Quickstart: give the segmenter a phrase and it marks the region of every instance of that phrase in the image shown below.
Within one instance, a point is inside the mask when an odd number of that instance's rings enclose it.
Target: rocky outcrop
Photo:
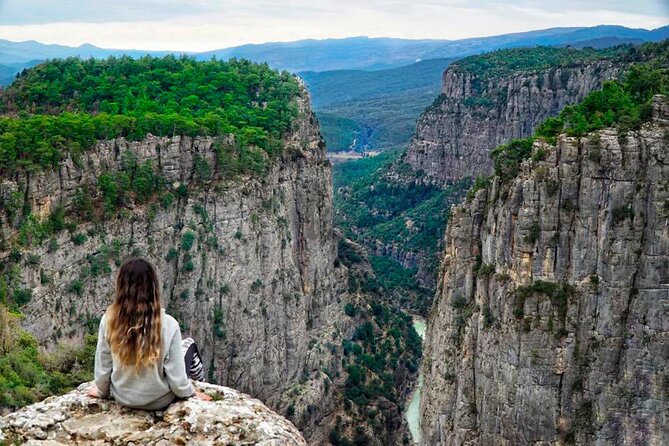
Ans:
[[[535,128],[548,117],[556,115],[567,105],[579,102],[590,92],[600,87],[605,80],[616,78],[623,72],[624,64],[607,61],[578,63],[568,67],[561,67],[529,72],[516,72],[509,75],[480,78],[478,73],[472,73],[459,70],[456,64],[444,73],[442,94],[419,118],[415,135],[408,149],[406,160],[415,170],[424,172],[426,179],[438,183],[454,182],[464,178],[488,175],[493,170],[489,153],[492,149],[513,139],[530,136]]]
[[[471,201],[453,209],[446,234],[442,276],[428,323],[423,369],[425,380],[421,410],[424,445],[538,445],[561,444],[600,445],[669,445],[669,431],[666,417],[669,404],[669,112],[666,100],[655,97],[653,122],[625,136],[610,128],[582,138],[560,137],[555,147],[538,141],[534,149],[546,151],[544,161],[525,161],[519,175],[507,185],[495,177],[489,190],[479,190]]]
[[[53,397],[0,418],[0,443],[9,445],[50,446],[73,445],[137,445],[158,446],[195,444],[202,445],[223,444],[227,445],[298,446],[306,444],[300,433],[289,421],[273,412],[259,401],[229,388],[205,384],[196,385],[203,391],[213,397],[213,401],[207,402],[193,398],[172,403],[166,410],[149,412],[123,408],[112,401],[92,398],[84,393],[89,384],[82,384],[79,389],[58,397]]]
[[[69,216],[88,196],[94,204],[100,203],[95,185],[102,174],[119,171],[130,158],[141,164],[150,159],[156,172],[166,180],[167,187],[145,205],[127,204],[118,217],[95,223],[80,221],[43,242],[29,241],[30,247],[0,252],[0,259],[12,268],[10,288],[32,290],[32,298],[20,309],[26,317],[21,324],[47,348],[61,342],[77,342],[88,329],[93,333],[101,315],[112,300],[116,267],[125,256],[143,254],[155,264],[162,280],[163,305],[178,319],[185,335],[193,337],[200,344],[209,381],[233,387],[260,399],[276,410],[290,415],[307,436],[315,432],[318,421],[332,410],[330,379],[322,370],[338,374],[342,366],[338,351],[323,345],[341,345],[341,337],[351,329],[343,314],[342,294],[346,292],[346,268],[336,265],[336,241],[333,234],[331,170],[317,125],[305,94],[299,100],[299,116],[285,142],[284,154],[270,164],[267,174],[225,180],[226,166],[216,160],[217,148],[234,143],[228,139],[149,136],[139,143],[122,140],[103,141],[77,159],[65,159],[56,171],[34,172],[17,171],[3,181],[0,194],[6,202],[19,199],[19,208],[30,209],[38,223],[61,205]],[[23,234],[3,215],[1,228],[3,241],[12,242]]]

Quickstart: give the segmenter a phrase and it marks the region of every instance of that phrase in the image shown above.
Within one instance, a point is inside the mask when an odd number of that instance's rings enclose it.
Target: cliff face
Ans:
[[[640,131],[624,136],[609,128],[583,139],[560,137],[556,146],[537,143],[546,153],[545,161],[525,162],[520,175],[508,185],[495,178],[490,189],[479,191],[471,202],[453,208],[447,231],[442,276],[428,324],[423,369],[425,377],[421,413],[425,445],[525,444],[652,445],[669,444],[666,411],[669,404],[669,182],[669,106],[657,97],[654,104],[654,120]]]
[[[423,170],[428,180],[439,183],[452,182],[463,178],[487,175],[493,170],[489,153],[492,149],[513,139],[530,136],[535,128],[548,117],[556,115],[567,105],[579,102],[590,92],[600,87],[604,81],[619,77],[624,67],[608,61],[586,62],[568,67],[480,79],[476,73],[461,72],[455,69],[448,69],[444,74],[442,94],[419,118],[415,135],[408,149],[406,160],[416,170]]]
[[[9,445],[50,445],[55,446],[71,444],[85,445],[131,444],[165,446],[175,444],[216,444],[237,445],[248,444],[280,446],[307,446],[299,431],[289,422],[271,411],[259,401],[228,388],[199,383],[200,389],[213,397],[214,401],[206,402],[192,398],[172,404],[164,412],[150,412],[127,410],[110,401],[91,398],[84,394],[89,383],[65,395],[51,398],[0,418],[0,442]]]
[[[62,231],[52,240],[24,249],[19,262],[8,249],[0,254],[0,259],[14,266],[14,287],[32,290],[32,299],[21,309],[25,316],[23,327],[36,336],[43,346],[80,339],[87,329],[94,329],[104,311],[113,299],[115,266],[127,255],[143,254],[156,265],[162,282],[163,306],[180,321],[184,334],[193,337],[200,344],[209,380],[247,392],[282,412],[292,403],[301,428],[309,432],[323,413],[316,411],[300,417],[307,406],[315,403],[324,413],[331,409],[324,367],[337,374],[341,367],[335,350],[322,347],[325,341],[340,345],[340,336],[347,331],[340,298],[346,287],[346,268],[335,266],[336,244],[332,224],[331,171],[317,125],[305,96],[300,99],[300,116],[285,143],[284,154],[272,164],[267,175],[232,181],[220,180],[222,167],[215,162],[215,145],[222,142],[206,138],[148,138],[140,142],[102,141],[77,163],[68,158],[57,171],[34,173],[18,172],[3,181],[0,194],[7,200],[16,197],[35,215],[45,217],[60,205],[69,213],[79,196],[104,173],[120,170],[129,153],[140,163],[150,159],[177,197],[177,185],[186,185],[188,193],[166,205],[156,202],[122,209],[120,217],[97,223],[82,223],[68,231]],[[20,236],[4,218],[1,229],[6,241]],[[198,179],[198,166],[203,167],[202,159],[210,166],[212,180]]]

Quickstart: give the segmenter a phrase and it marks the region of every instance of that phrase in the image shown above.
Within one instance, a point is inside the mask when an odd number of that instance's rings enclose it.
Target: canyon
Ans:
[[[407,151],[406,161],[416,171],[423,171],[426,179],[441,184],[457,181],[464,178],[488,175],[492,170],[492,162],[489,155],[491,150],[516,138],[522,138],[530,136],[538,124],[542,123],[546,118],[557,115],[565,106],[579,102],[590,92],[601,87],[604,81],[618,78],[622,73],[626,64],[605,59],[600,61],[586,61],[563,67],[534,70],[521,70],[489,77],[455,67],[444,72],[441,96],[419,118],[415,134]]]
[[[27,296],[21,307],[23,329],[35,336],[41,347],[51,350],[81,343],[84,333],[94,333],[100,318],[113,297],[114,272],[124,257],[141,254],[155,264],[162,282],[162,304],[180,323],[184,336],[192,336],[199,343],[208,381],[228,386],[257,398],[295,423],[311,444],[322,444],[335,427],[344,434],[357,427],[359,437],[369,435],[371,444],[379,444],[374,436],[399,435],[406,429],[400,410],[412,379],[411,372],[392,378],[399,391],[398,401],[388,401],[376,416],[379,434],[363,423],[354,423],[341,395],[347,378],[342,343],[353,335],[354,327],[364,323],[367,294],[349,291],[348,269],[338,258],[337,245],[342,238],[334,232],[332,220],[332,176],[323,141],[304,88],[296,99],[298,114],[283,142],[283,154],[270,162],[267,173],[228,179],[217,157],[222,147],[235,146],[234,137],[151,136],[139,141],[119,139],[101,141],[78,158],[68,157],[55,168],[38,171],[17,170],[3,177],[0,192],[4,206],[13,209],[29,209],[35,225],[59,211],[74,216],[87,201],[89,206],[97,200],[95,189],[100,177],[149,165],[162,177],[173,200],[126,204],[118,216],[96,222],[82,220],[43,242],[26,236],[23,249],[3,249],[0,261],[12,267],[9,285],[15,289],[13,296]],[[5,248],[22,236],[20,212],[9,212],[0,225],[1,238]],[[353,301],[360,312],[356,318],[344,315],[344,305]],[[396,371],[406,370],[403,361]]]
[[[669,104],[665,97],[655,96],[652,107],[653,119],[639,130],[624,134],[609,128],[581,138],[560,136],[555,144],[537,141],[533,149],[546,155],[523,162],[519,175],[509,182],[496,177],[467,202],[452,209],[436,299],[428,320],[423,368],[425,382],[421,404],[421,423],[425,445],[500,444],[666,444],[669,440],[666,420],[667,386],[669,283],[669,160]]]
[[[208,383],[200,387],[216,397],[211,406],[195,400],[180,402],[161,414],[132,414],[107,401],[93,402],[82,394],[86,385],[0,417],[0,433],[10,444],[101,440],[89,425],[99,420],[104,441],[164,444],[174,429],[187,441],[272,444],[393,445],[581,444],[612,445],[669,443],[666,415],[669,404],[667,365],[669,285],[669,101],[663,95],[623,104],[638,115],[613,114],[611,126],[589,123],[597,130],[577,129],[560,113],[629,74],[630,64],[650,58],[627,47],[610,53],[545,47],[498,52],[453,63],[444,74],[442,93],[421,117],[410,146],[367,176],[333,190],[332,168],[305,83],[288,76],[267,90],[298,91],[273,115],[262,115],[272,101],[259,101],[261,81],[233,85],[251,97],[237,133],[217,134],[191,114],[196,131],[177,132],[177,120],[160,136],[101,138],[88,149],[67,147],[49,168],[40,167],[41,158],[7,157],[8,138],[0,141],[0,163],[17,162],[2,172],[0,190],[0,315],[25,331],[0,330],[0,361],[13,344],[48,355],[90,344],[104,310],[113,300],[114,271],[127,256],[144,256],[155,264],[162,282],[162,305],[200,345]],[[264,139],[253,125],[293,114],[282,137]],[[559,134],[503,144],[532,134],[546,119],[560,114]],[[5,120],[19,119],[21,90],[8,94]],[[661,71],[640,73],[640,79],[667,93]],[[125,185],[127,192],[110,213],[106,194]],[[601,94],[600,101],[633,97],[621,87]],[[134,184],[148,175],[155,190],[142,197]],[[148,437],[132,437],[133,426],[152,426]],[[225,427],[209,416],[211,407],[221,411]],[[553,64],[521,65],[537,55]],[[617,117],[639,119],[623,128]],[[63,109],[76,106],[78,94]]]

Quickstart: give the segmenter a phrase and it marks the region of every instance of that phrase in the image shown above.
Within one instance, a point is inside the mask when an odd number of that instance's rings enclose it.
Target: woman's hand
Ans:
[[[94,398],[98,398],[98,391],[96,386],[91,386],[93,387],[88,388],[86,392],[87,395]]]
[[[201,391],[196,390],[195,393],[195,398],[205,401],[211,401],[212,399],[212,397]]]

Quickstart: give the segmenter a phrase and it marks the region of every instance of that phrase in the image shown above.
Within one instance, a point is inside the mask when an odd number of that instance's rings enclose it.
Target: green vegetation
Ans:
[[[85,344],[81,347],[61,346],[55,352],[47,354],[40,352],[36,341],[32,336],[20,329],[18,322],[20,315],[9,311],[5,306],[0,304],[0,376],[0,411],[4,409],[14,410],[24,406],[41,400],[48,396],[65,393],[81,383],[92,379],[94,355],[97,341],[95,336],[87,336]]]
[[[546,69],[568,67],[585,62],[617,58],[627,55],[630,49],[627,45],[600,50],[589,48],[580,49],[540,46],[531,48],[518,48],[499,50],[462,59],[453,63],[451,67],[452,71],[458,73],[475,73],[479,80],[486,80],[490,78],[507,75],[514,72],[548,70]]]
[[[407,164],[395,159],[399,153],[380,154],[388,160],[369,158],[335,165],[334,175],[335,189],[335,221],[347,237],[363,245],[376,248],[379,243],[405,253],[420,253],[427,263],[422,267],[429,269],[428,273],[436,274],[439,252],[450,206],[460,201],[471,182],[467,180],[443,189],[436,186],[419,184],[404,179],[416,175]],[[408,270],[387,257],[372,257],[371,262],[378,279],[378,285],[386,289],[385,298],[415,312],[426,313],[433,293],[419,286],[415,278],[417,270]]]
[[[518,287],[515,292],[514,308],[513,312],[516,319],[524,319],[524,313],[525,301],[531,296],[535,294],[540,294],[549,297],[554,309],[557,311],[557,315],[559,326],[556,336],[560,337],[566,335],[566,321],[569,298],[576,292],[573,286],[563,282],[556,283],[537,280],[530,285]],[[553,312],[550,316],[549,326],[553,327]]]
[[[394,372],[402,367],[412,374],[417,373],[422,349],[422,341],[413,328],[411,317],[398,310],[373,302],[370,306],[355,307],[353,311],[359,316],[359,323],[350,339],[344,340],[342,344],[344,356],[342,363],[346,371],[346,379],[344,387],[345,406],[362,422],[369,423],[373,430],[383,430],[379,419],[377,405],[383,401],[399,404],[398,384]],[[359,444],[346,442],[346,437],[339,426],[331,432],[331,436],[340,440],[337,444]],[[353,438],[365,438],[364,432],[356,432]]]
[[[188,251],[193,247],[196,237],[195,233],[191,231],[188,231],[183,233],[181,240],[181,247],[184,251]]]
[[[146,57],[139,59],[125,57],[103,60],[71,58],[51,61],[24,72],[0,96],[0,112],[6,116],[0,117],[0,171],[8,171],[19,167],[28,169],[53,167],[68,154],[76,158],[97,140],[124,137],[134,140],[142,139],[149,133],[160,136],[183,135],[193,136],[206,135],[214,136],[233,134],[237,145],[231,149],[240,154],[248,147],[259,147],[272,158],[282,151],[281,139],[288,130],[297,113],[295,98],[299,93],[299,85],[291,75],[274,71],[266,66],[238,60],[198,62],[186,57],[167,56],[162,58]]]
[[[403,409],[399,396],[399,380],[404,380],[407,374],[416,377],[422,351],[422,341],[414,329],[411,317],[398,309],[380,302],[385,291],[379,279],[364,263],[358,247],[346,240],[340,240],[338,260],[349,268],[349,293],[356,297],[344,305],[344,311],[356,325],[353,334],[342,342],[343,357],[342,366],[345,372],[343,403],[345,411],[355,420],[354,424],[338,421],[329,438],[336,444],[370,444],[369,435],[379,438],[385,438],[389,423],[396,423],[387,417],[389,405],[395,405],[399,414]],[[385,262],[393,262],[386,259],[376,259]]]
[[[627,219],[634,219],[634,213],[633,209],[631,205],[627,205],[625,206],[617,207],[612,210],[612,214],[613,222],[617,224]]]
[[[223,311],[219,308],[215,308],[213,316],[213,328],[212,328],[215,338],[225,339],[226,335],[225,327],[224,322],[224,316]]]
[[[591,93],[579,104],[565,107],[557,117],[549,118],[536,129],[534,137],[514,140],[509,144],[500,146],[491,152],[495,168],[495,172],[504,182],[516,177],[521,162],[532,155],[532,147],[535,139],[540,138],[554,142],[558,135],[565,133],[569,136],[584,136],[591,132],[607,127],[617,127],[621,135],[637,129],[650,118],[652,97],[656,94],[669,94],[669,69],[657,66],[659,62],[653,61],[646,64],[633,65],[627,73],[622,81],[610,81],[605,83],[602,89]],[[540,158],[535,152],[534,157]]]
[[[386,151],[374,156],[336,164],[333,167],[333,180],[335,192],[338,188],[352,185],[356,181],[373,174],[378,170],[383,167],[389,168],[401,155],[403,151],[396,149]]]
[[[304,72],[299,74],[306,82],[312,95],[313,103],[329,151],[343,151],[352,147],[355,151],[370,150],[384,150],[401,147],[409,143],[415,129],[416,120],[433,99],[440,89],[442,74],[452,59],[431,59],[397,68],[376,71],[342,70],[319,72]]]

